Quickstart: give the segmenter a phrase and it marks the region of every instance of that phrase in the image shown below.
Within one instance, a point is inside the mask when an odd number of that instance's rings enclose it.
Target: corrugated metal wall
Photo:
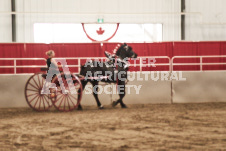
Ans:
[[[9,14],[0,14],[0,42],[11,42],[12,38],[11,27],[12,26],[11,23],[11,15]],[[10,12],[11,10],[11,1],[9,0],[0,0],[0,12]]]
[[[186,11],[188,12],[192,12],[195,14],[186,15],[186,40],[200,41],[201,40],[205,41],[216,40],[226,40],[226,8],[225,10],[226,1],[224,0],[186,0]]]
[[[98,18],[104,18],[105,22],[136,23],[163,23],[163,41],[177,41],[181,39],[180,9],[180,0],[16,0],[16,12],[29,12],[24,14],[17,14],[17,42],[34,42],[33,29],[33,24],[37,22],[42,23],[46,22],[51,23],[71,23],[92,22],[96,22]],[[225,0],[186,0],[186,40],[190,41],[213,40],[226,40],[226,11],[224,8]],[[0,13],[0,42],[11,42],[11,15]],[[0,12],[10,12],[11,9],[10,4],[10,0],[0,0]],[[33,12],[35,13],[28,13]]]
[[[28,42],[33,42],[33,23],[38,22],[48,22],[67,23],[96,22],[98,18],[104,18],[105,23],[106,22],[135,23],[163,23],[164,25],[163,39],[167,41],[172,39],[179,40],[180,36],[180,18],[177,17],[171,14],[160,14],[170,12],[171,13],[177,11],[179,14],[180,8],[179,0],[138,0],[114,0],[116,1],[108,0],[67,0],[63,1],[57,0],[41,0],[37,1],[31,0],[17,0],[17,10],[23,12],[52,12],[52,14],[45,14],[41,13],[37,14],[32,14],[18,15],[17,19],[18,29],[18,41],[21,42],[25,41]],[[60,14],[65,12],[66,14]],[[74,13],[72,14],[67,14],[68,13]]]

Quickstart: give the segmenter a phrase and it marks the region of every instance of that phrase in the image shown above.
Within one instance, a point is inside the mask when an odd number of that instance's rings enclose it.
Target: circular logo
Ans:
[[[119,23],[115,24],[90,24],[82,23],[83,29],[87,37],[92,41],[108,41],[114,37],[118,29],[119,25]]]

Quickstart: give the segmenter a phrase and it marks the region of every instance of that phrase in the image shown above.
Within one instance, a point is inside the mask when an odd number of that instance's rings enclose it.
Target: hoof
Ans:
[[[104,109],[104,106],[102,104],[100,107],[99,105],[99,109]]]
[[[78,106],[77,110],[81,110],[80,111],[84,109],[80,106]]]
[[[112,104],[113,108],[114,107],[118,104],[118,101],[113,101]]]
[[[121,108],[129,108],[125,105],[122,105]]]

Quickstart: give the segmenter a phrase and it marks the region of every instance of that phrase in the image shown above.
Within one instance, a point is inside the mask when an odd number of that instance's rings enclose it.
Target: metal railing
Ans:
[[[138,57],[139,63],[139,64],[130,64],[130,66],[132,66],[136,67],[138,65],[139,67],[139,71],[142,72],[142,67],[146,67],[161,66],[168,66],[169,68],[169,72],[171,69],[171,61],[170,57],[166,56],[140,56],[142,57]],[[146,61],[144,60],[149,59],[151,61],[153,61],[154,58],[154,60],[157,59],[167,59],[168,62],[166,63],[160,63],[156,62],[152,63],[154,62],[149,63],[145,63]]]
[[[141,56],[134,60],[135,63],[129,65],[135,67],[139,67],[139,71],[141,72],[143,67],[161,66],[168,66],[169,68],[169,72],[171,69],[171,61],[169,57],[167,56]],[[47,66],[45,65],[17,65],[17,62],[20,61],[46,61],[46,59],[44,58],[0,58],[0,61],[13,61],[13,65],[0,65],[0,69],[3,68],[8,69],[12,69],[13,67],[13,74],[18,74],[17,72],[17,68],[42,68]],[[88,60],[86,59],[97,60],[107,60],[107,58],[105,57],[67,57],[63,58],[55,58],[58,59],[63,59],[70,60],[74,60],[76,63],[72,65],[68,63],[68,67],[74,68],[78,68],[78,73],[80,72],[80,68],[82,64],[82,60]],[[146,59],[152,60],[155,59],[167,59],[166,63],[159,63],[157,62],[153,64],[153,62],[147,62],[146,64]],[[137,59],[139,63],[136,63]]]
[[[135,67],[139,67],[139,70],[137,70],[141,72],[144,70],[141,68],[146,67],[153,67],[153,65],[155,66],[166,66],[170,69],[167,71],[174,71],[174,66],[199,66],[200,68],[199,72],[200,71],[203,71],[203,66],[214,65],[226,65],[226,61],[222,62],[218,62],[206,63],[202,60],[208,58],[225,58],[226,60],[226,55],[219,55],[217,56],[175,56],[170,59],[170,57],[166,56],[144,56],[138,57],[136,60],[135,59],[133,65],[131,62],[130,66]],[[47,66],[45,65],[18,65],[18,61],[46,61],[46,59],[44,58],[0,58],[0,61],[11,61],[13,62],[12,65],[0,65],[0,69],[4,68],[7,69],[13,69],[13,73],[10,74],[19,74],[17,71],[18,68],[35,68],[37,69],[42,68]],[[107,60],[106,57],[67,57],[63,58],[56,58],[59,59],[74,60],[75,62],[75,64],[68,64],[68,67],[75,68],[79,69],[77,70],[79,71],[75,73],[79,73],[81,65],[84,64],[83,60],[91,59],[92,60]],[[177,59],[197,59],[200,61],[196,63],[175,63],[176,58]],[[156,59],[165,59],[168,61],[164,61],[167,63],[160,63],[156,62],[153,64],[153,62],[148,62],[144,61],[147,59],[151,60]]]
[[[211,63],[204,63],[203,60],[205,58],[225,58],[226,60],[226,55],[213,55],[209,56],[176,56],[172,57],[171,62],[171,70],[174,71],[174,66],[198,66],[200,67],[200,71],[203,71],[203,66],[206,65],[226,65],[226,61],[222,63],[223,62],[213,63],[215,62]],[[199,59],[199,63],[174,63],[174,60],[177,59],[188,59],[186,58],[193,59]]]
[[[6,65],[2,66],[1,64],[0,69],[3,68],[9,68],[7,69],[13,68],[14,70],[14,74],[17,74],[17,68],[37,68],[46,67],[46,64],[45,66],[41,65],[17,65],[17,61],[23,61],[28,60],[26,61],[30,60],[28,61],[35,60],[41,60],[46,61],[46,59],[44,58],[0,58],[0,61],[13,61],[13,65]]]

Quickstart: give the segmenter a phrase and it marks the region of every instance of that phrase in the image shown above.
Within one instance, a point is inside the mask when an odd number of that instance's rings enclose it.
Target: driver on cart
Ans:
[[[47,73],[52,75],[52,78],[50,79],[45,79],[49,82],[51,82],[51,80],[57,75],[55,74],[58,69],[63,67],[61,66],[63,65],[58,65],[55,59],[54,60],[55,54],[56,53],[52,50],[50,50],[46,52],[46,54],[48,57],[46,61],[47,67]],[[43,74],[43,77],[46,78],[47,76],[47,74]],[[60,72],[62,72],[61,70]]]
[[[48,57],[47,61],[46,61],[48,69],[49,70],[52,63],[54,66],[54,67],[59,68],[63,67],[61,66],[63,65],[58,65],[54,58],[55,56],[55,52],[52,50],[50,50],[46,52],[46,54]]]

